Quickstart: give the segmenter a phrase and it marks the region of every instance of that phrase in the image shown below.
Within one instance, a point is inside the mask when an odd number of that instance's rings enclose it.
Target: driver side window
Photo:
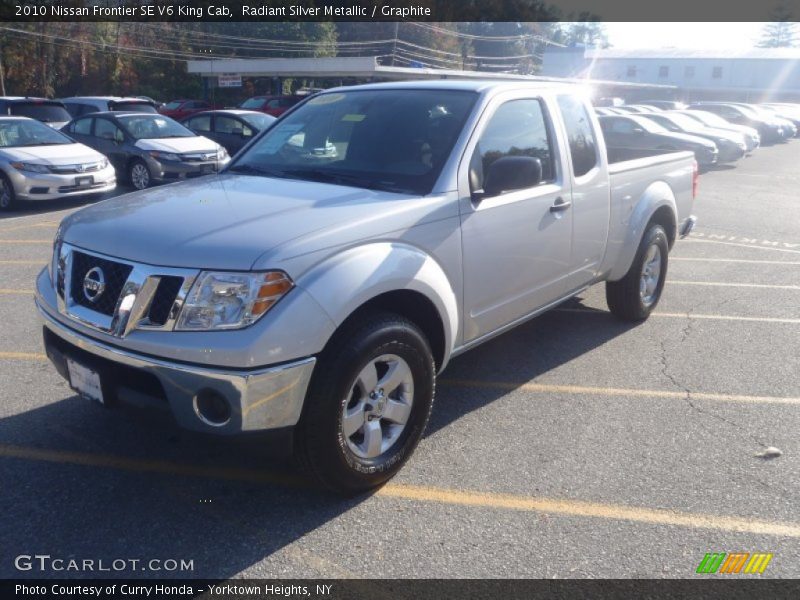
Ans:
[[[106,119],[97,119],[96,121],[94,133],[95,137],[103,139],[121,141],[123,138],[122,131],[112,122]]]
[[[482,134],[470,164],[470,176],[472,189],[483,189],[485,176],[491,164],[500,158],[512,156],[524,156],[538,158],[541,162],[541,182],[552,182],[555,178],[555,172],[551,138],[541,101],[534,99],[520,99],[506,102],[499,107],[491,118]]]

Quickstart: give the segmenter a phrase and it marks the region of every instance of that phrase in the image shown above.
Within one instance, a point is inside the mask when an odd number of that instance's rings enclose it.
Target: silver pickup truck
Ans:
[[[52,264],[39,274],[35,293],[48,357],[79,394],[107,405],[145,401],[168,407],[181,427],[223,435],[290,428],[300,461],[326,486],[350,493],[380,485],[400,469],[422,437],[432,408],[436,377],[452,358],[604,280],[610,311],[622,319],[645,320],[659,301],[667,270],[668,253],[677,238],[690,232],[697,168],[691,152],[646,156],[607,150],[597,121],[580,88],[534,83],[441,81],[369,85],[331,90],[308,98],[247,145],[221,174],[117,197],[73,213],[63,220],[55,239]]]

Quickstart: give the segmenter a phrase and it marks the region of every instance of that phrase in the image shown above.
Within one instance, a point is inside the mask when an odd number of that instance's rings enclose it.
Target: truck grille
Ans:
[[[71,297],[75,303],[108,316],[113,316],[120,293],[132,270],[132,266],[107,260],[99,257],[75,251],[72,258]],[[84,293],[84,280],[88,272],[96,267],[102,270],[105,281],[105,289],[94,302],[88,299]]]
[[[150,324],[160,326],[165,324],[169,318],[171,309],[184,281],[183,277],[171,276],[162,276],[160,280],[151,304],[149,311],[148,319]]]

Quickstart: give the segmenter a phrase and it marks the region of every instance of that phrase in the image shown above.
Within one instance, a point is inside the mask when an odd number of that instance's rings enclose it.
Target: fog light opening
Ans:
[[[231,407],[227,400],[218,392],[212,389],[206,388],[197,393],[193,400],[195,411],[199,419],[206,424],[215,427],[225,426],[231,420]]]

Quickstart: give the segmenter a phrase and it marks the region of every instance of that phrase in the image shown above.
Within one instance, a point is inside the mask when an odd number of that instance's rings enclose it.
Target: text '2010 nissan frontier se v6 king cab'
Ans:
[[[111,406],[135,394],[169,407],[180,426],[221,435],[292,427],[296,453],[312,474],[329,487],[350,493],[380,485],[398,471],[420,441],[432,408],[436,376],[453,357],[604,280],[611,312],[624,319],[645,320],[659,300],[666,276],[668,253],[678,236],[689,234],[697,170],[691,152],[641,156],[623,148],[607,150],[598,122],[580,87],[538,83],[441,81],[369,85],[325,91],[299,104],[244,148],[220,174],[117,197],[73,213],[63,220],[56,237],[52,264],[38,276],[36,294],[48,357],[78,393]]]

